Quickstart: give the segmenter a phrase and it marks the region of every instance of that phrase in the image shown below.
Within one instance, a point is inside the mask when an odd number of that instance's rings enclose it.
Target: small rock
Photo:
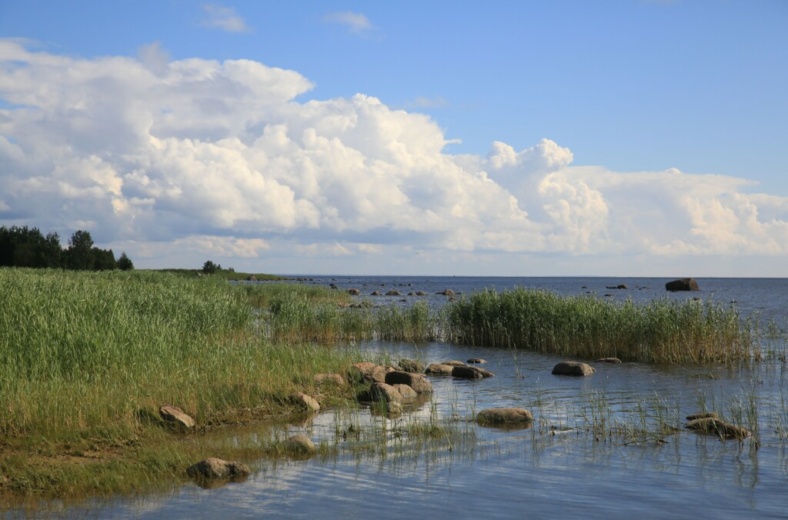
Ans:
[[[359,296],[360,294],[360,290],[356,288],[352,288],[347,291],[351,296]]]
[[[247,477],[251,472],[250,468],[242,463],[226,461],[218,458],[209,457],[187,468],[187,473],[191,478],[198,479],[209,479],[240,478]]]
[[[399,362],[399,367],[402,371],[406,372],[415,373],[424,373],[425,370],[424,365],[421,361],[409,359],[401,359]]]
[[[284,445],[285,448],[289,453],[300,456],[310,456],[316,454],[316,448],[314,443],[306,434],[295,434],[288,438]]]
[[[623,362],[619,359],[620,358],[615,357],[604,357],[606,358],[601,358],[596,361],[602,363],[619,364]]]
[[[451,375],[456,378],[465,379],[482,379],[485,377],[481,370],[476,367],[462,366],[454,366]]]
[[[468,365],[469,364],[483,364],[487,362],[485,359],[481,358],[471,358],[467,360]]]
[[[175,406],[165,405],[160,408],[160,415],[166,422],[186,429],[190,429],[194,427],[196,423],[193,419],[179,408]]]
[[[482,424],[494,425],[520,423],[528,423],[533,421],[533,416],[531,412],[522,408],[492,408],[481,411],[477,414],[476,419],[477,423]]]
[[[320,405],[317,400],[310,396],[302,392],[297,392],[290,395],[290,401],[304,411],[311,412],[318,412],[320,409]]]
[[[451,297],[456,295],[454,294],[456,294],[453,290],[449,289],[444,289],[446,290],[437,293],[437,294]]]
[[[333,373],[323,373],[314,375],[314,381],[319,384],[332,384],[338,386],[345,386],[346,382],[344,378],[339,374]]]
[[[564,361],[555,365],[552,371],[552,375],[582,376],[587,376],[593,374],[596,370],[586,363],[571,361]]]
[[[402,295],[399,291],[395,290],[388,290],[390,291],[386,292],[386,296],[402,296]]]

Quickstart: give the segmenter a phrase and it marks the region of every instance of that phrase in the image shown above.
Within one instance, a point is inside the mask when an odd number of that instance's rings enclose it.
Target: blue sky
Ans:
[[[0,225],[30,225],[68,237],[75,229],[88,229],[101,246],[126,251],[138,267],[198,267],[208,258],[243,270],[291,273],[406,274],[788,276],[788,73],[788,1],[764,0],[409,2],[256,2],[126,1],[0,2],[0,163]]]

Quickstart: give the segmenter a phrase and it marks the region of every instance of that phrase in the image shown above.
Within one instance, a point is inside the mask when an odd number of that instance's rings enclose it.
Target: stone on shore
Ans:
[[[298,456],[310,456],[315,454],[317,450],[313,441],[305,434],[294,434],[285,441],[284,446],[288,453]]]
[[[302,411],[309,412],[318,412],[320,409],[320,405],[317,400],[310,396],[302,392],[296,392],[290,395],[290,402],[296,406]]]
[[[171,425],[185,429],[192,429],[196,424],[193,418],[186,414],[183,410],[178,407],[169,405],[163,405],[160,409],[160,415],[165,422]]]
[[[194,479],[214,479],[237,478],[247,477],[251,472],[250,468],[244,464],[236,462],[227,461],[213,457],[209,457],[187,468],[187,474]]]
[[[449,365],[437,363],[433,363],[428,366],[426,370],[426,374],[437,375],[451,375],[454,368],[452,365]]]
[[[390,385],[401,384],[410,386],[417,394],[432,393],[433,390],[432,385],[426,377],[422,374],[418,374],[400,371],[393,371],[386,374],[384,382]]]

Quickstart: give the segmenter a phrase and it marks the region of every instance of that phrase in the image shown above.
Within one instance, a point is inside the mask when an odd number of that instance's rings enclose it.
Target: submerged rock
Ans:
[[[531,412],[522,408],[493,408],[486,409],[478,413],[476,417],[476,422],[483,425],[499,425],[523,423],[529,423],[533,421],[533,416]]]
[[[450,365],[437,363],[433,363],[428,366],[425,372],[432,375],[451,375],[454,368],[454,366]]]
[[[617,364],[621,364],[622,362],[619,358],[615,357],[604,357],[606,358],[601,358],[596,361],[602,363]]]
[[[471,358],[467,360],[468,365],[469,364],[484,364],[488,362],[485,359],[481,358]]]
[[[284,444],[286,451],[294,455],[301,456],[310,456],[315,454],[317,450],[313,441],[305,434],[295,434],[287,439]]]
[[[495,376],[491,371],[479,367],[465,366],[454,366],[452,372],[452,376],[456,378],[465,379],[481,379]]]
[[[236,462],[227,461],[217,458],[209,457],[187,468],[187,473],[191,478],[199,480],[208,479],[243,478],[248,476],[251,472],[250,468],[244,464]]]
[[[563,361],[555,365],[552,371],[552,375],[581,376],[587,376],[594,373],[596,369],[585,363],[574,361]]]
[[[718,414],[715,412],[701,412],[693,414],[686,417],[686,421],[693,421],[698,419],[711,418],[718,418]]]
[[[728,423],[716,417],[705,417],[689,421],[686,425],[686,428],[700,433],[719,436],[724,439],[733,439],[742,440],[751,436],[751,432],[745,428]]]
[[[183,410],[178,407],[169,405],[165,405],[160,408],[160,414],[163,420],[171,425],[183,428],[184,429],[190,429],[194,427],[196,423],[193,418],[186,414]]]

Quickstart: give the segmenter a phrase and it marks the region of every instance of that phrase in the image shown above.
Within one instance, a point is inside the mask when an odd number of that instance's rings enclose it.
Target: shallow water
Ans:
[[[433,362],[482,356],[495,377],[474,382],[432,376],[433,398],[395,419],[384,418],[365,408],[355,411],[329,411],[289,430],[306,434],[337,449],[337,454],[295,462],[261,461],[259,470],[246,481],[206,490],[188,482],[173,494],[123,499],[63,509],[58,516],[114,518],[400,518],[404,516],[475,518],[690,518],[788,518],[788,459],[786,455],[788,420],[788,367],[777,358],[753,365],[674,367],[659,367],[634,363],[594,365],[598,372],[586,378],[552,376],[551,369],[560,358],[504,349],[476,348],[437,343],[415,345],[371,342],[361,347],[394,360],[404,357]],[[717,302],[736,302],[744,316],[756,310],[785,330],[788,286],[785,281],[718,280],[700,280],[702,293],[666,295],[671,298],[714,297]],[[544,286],[566,295],[592,291],[618,299],[666,297],[663,279],[527,279],[523,284],[507,280],[508,285]],[[367,289],[399,287],[430,292],[429,300],[437,305],[446,299],[433,294],[446,288],[465,293],[484,288],[506,289],[500,279],[335,279],[334,284]],[[716,411],[731,420],[737,417],[756,432],[756,440],[726,441],[681,430],[686,415],[706,409]],[[478,427],[470,419],[481,409],[502,406],[519,406],[532,410],[536,420],[530,429],[508,430]],[[450,437],[428,442],[402,435],[409,425],[432,422],[453,433]],[[349,425],[387,440],[363,449],[347,434]],[[745,415],[751,401],[758,413],[755,424]],[[624,282],[631,288],[623,292],[604,289]],[[680,429],[673,434],[659,429],[661,423]],[[220,435],[239,435],[231,430]]]

